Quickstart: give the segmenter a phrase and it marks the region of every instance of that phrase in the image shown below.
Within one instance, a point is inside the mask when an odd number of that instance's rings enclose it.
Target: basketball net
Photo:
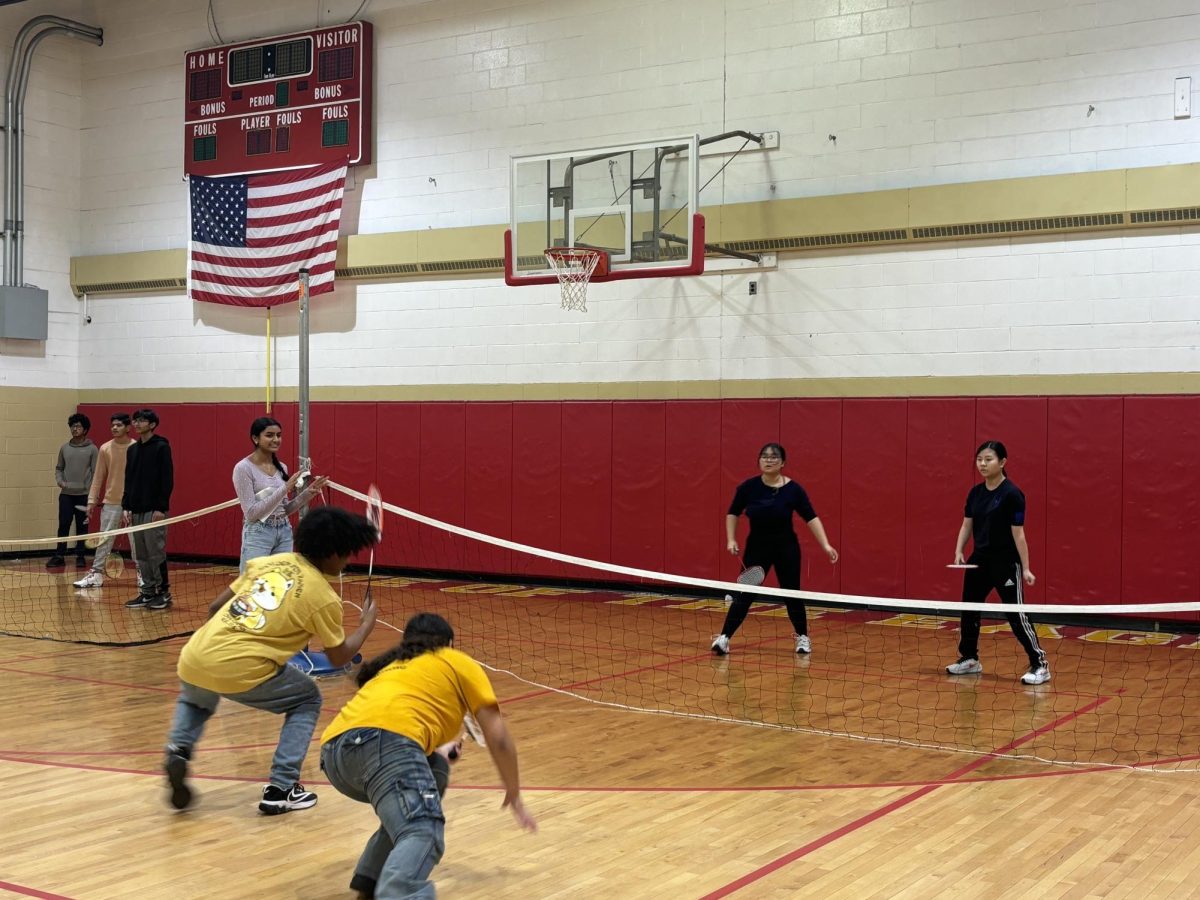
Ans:
[[[545,254],[547,262],[559,281],[562,309],[586,312],[586,298],[589,281],[599,262],[602,252],[585,248],[565,247],[546,249]]]

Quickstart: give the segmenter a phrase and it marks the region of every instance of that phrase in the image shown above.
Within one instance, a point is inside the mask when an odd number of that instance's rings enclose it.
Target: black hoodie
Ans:
[[[135,441],[127,451],[124,493],[122,501],[122,508],[132,513],[168,512],[170,498],[173,488],[173,465],[171,449],[167,438],[154,434],[146,442]]]

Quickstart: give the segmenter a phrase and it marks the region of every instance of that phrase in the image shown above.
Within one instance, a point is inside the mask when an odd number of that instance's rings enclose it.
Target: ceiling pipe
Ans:
[[[4,269],[4,284],[20,286],[23,282],[24,204],[24,105],[34,50],[41,40],[54,34],[65,34],[89,41],[99,46],[103,43],[103,29],[51,15],[36,16],[21,28],[14,41],[6,85],[4,131],[6,149],[5,160],[3,241],[5,246]]]

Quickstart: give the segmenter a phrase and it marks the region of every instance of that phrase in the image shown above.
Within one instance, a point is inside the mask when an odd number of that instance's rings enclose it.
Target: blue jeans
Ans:
[[[222,696],[244,705],[285,716],[270,772],[269,783],[286,790],[299,781],[300,768],[308,750],[321,708],[321,695],[314,681],[292,666],[284,665],[277,674],[250,690],[237,693],[221,694],[181,681],[181,689],[168,739],[169,746],[191,751],[201,736],[207,721],[215,710]]]
[[[247,522],[243,524],[240,566],[239,573],[244,573],[249,560],[278,553],[291,552],[293,548],[293,535],[290,523],[286,520],[278,524],[271,524],[267,522]]]
[[[444,853],[444,816],[436,783],[423,749],[411,739],[389,731],[373,728],[359,728],[343,733],[322,746],[321,766],[336,790],[357,801],[372,804],[382,826],[371,836],[355,868],[355,881],[374,880],[376,900],[411,898],[430,900],[437,895],[428,877]]]

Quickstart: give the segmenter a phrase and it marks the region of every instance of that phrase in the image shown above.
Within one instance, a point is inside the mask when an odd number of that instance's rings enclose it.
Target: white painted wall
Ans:
[[[1190,74],[1200,90],[1200,9],[1193,0],[923,0],[649,0],[463,0],[425,3],[372,0],[364,16],[376,25],[376,163],[356,172],[342,231],[364,233],[504,222],[509,155],[695,130],[707,135],[731,128],[780,131],[781,150],[740,158],[702,194],[702,204],[800,196],[1200,160],[1200,124],[1172,118],[1173,80]],[[1083,238],[976,242],[792,257],[758,279],[764,291],[751,301],[742,275],[594,285],[587,315],[560,313],[553,288],[508,289],[495,279],[344,285],[318,301],[312,341],[314,385],[501,383],[683,379],[1177,371],[1197,369],[1198,235],[1171,229]],[[63,227],[70,253],[91,254],[185,246],[186,186],[182,180],[182,52],[211,43],[202,0],[80,0],[78,15],[107,29],[104,48],[68,46],[63,78],[84,101],[48,117],[41,139],[50,155],[75,153],[74,165],[48,160],[45,175],[82,170],[77,231]],[[46,348],[78,359],[78,384],[90,387],[257,386],[263,381],[262,313],[192,304],[182,297],[98,298],[89,327],[66,315],[78,305],[58,287],[52,300],[63,335]],[[225,42],[316,26],[318,11],[308,4],[270,0],[251,5],[215,0],[214,9]],[[294,383],[295,338],[284,335],[277,344],[281,383]],[[329,0],[320,6],[323,25],[350,17],[359,0]],[[39,379],[0,347],[0,378]],[[61,234],[46,245],[44,266],[65,272]],[[48,10],[48,0],[7,9],[0,24]],[[55,130],[74,113],[79,146]],[[291,311],[275,312],[276,331]]]
[[[73,38],[54,34],[37,45],[28,82],[25,113],[25,242],[23,282],[49,290],[48,340],[44,342],[0,339],[0,386],[71,387],[77,382],[81,340],[77,314],[78,305],[69,288],[69,261],[80,245],[81,154],[79,137],[82,114],[81,43]],[[48,0],[44,2],[0,7],[0,71],[6,79],[14,40],[22,25],[35,15],[47,14],[82,21],[81,3],[76,0]]]

